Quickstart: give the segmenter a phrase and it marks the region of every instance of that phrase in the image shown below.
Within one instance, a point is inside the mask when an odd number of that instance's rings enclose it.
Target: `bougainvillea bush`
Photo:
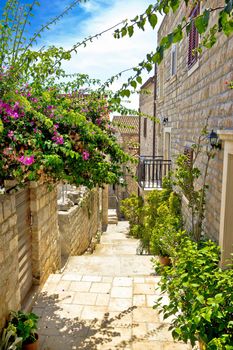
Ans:
[[[51,47],[36,48],[36,41],[49,26],[55,23],[82,0],[75,0],[59,15],[45,24],[30,39],[25,31],[30,24],[30,19],[35,6],[39,5],[38,1],[33,1],[29,4],[25,4],[19,0],[6,0],[0,17],[0,187],[4,186],[4,180],[15,180],[20,184],[34,180],[39,180],[50,183],[63,180],[76,185],[85,185],[91,188],[106,183],[121,183],[122,164],[129,161],[129,157],[122,150],[116,141],[109,118],[110,110],[113,106],[108,102],[111,93],[100,88],[100,82],[94,80],[83,74],[66,75],[61,64],[63,60],[70,60],[72,51],[66,51],[62,48]]]
[[[118,145],[113,134],[108,114],[108,108],[105,98],[94,92],[81,91],[69,93],[62,93],[58,86],[47,89],[36,89],[27,84],[20,89],[7,92],[0,99],[1,126],[0,145],[0,177],[2,182],[6,179],[14,179],[22,183],[29,180],[41,180],[49,182],[64,180],[77,185],[81,184],[91,187],[105,183],[117,183],[121,175],[121,164],[128,161],[129,157],[124,153]]]

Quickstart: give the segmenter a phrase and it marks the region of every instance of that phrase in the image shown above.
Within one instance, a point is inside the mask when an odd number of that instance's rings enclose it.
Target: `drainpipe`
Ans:
[[[156,115],[156,97],[157,81],[157,66],[155,63],[154,70],[154,93],[153,100],[154,98],[153,105],[153,116],[155,119]],[[154,119],[153,128],[153,146],[152,150],[153,158],[155,158],[155,145],[156,129],[156,122]]]

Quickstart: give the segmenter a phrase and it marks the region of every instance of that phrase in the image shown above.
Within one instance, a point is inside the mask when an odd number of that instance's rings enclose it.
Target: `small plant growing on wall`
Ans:
[[[196,241],[200,240],[203,229],[203,223],[205,210],[206,198],[206,190],[208,189],[207,180],[208,172],[210,161],[215,155],[215,151],[209,148],[207,141],[208,118],[204,127],[198,139],[197,143],[192,145],[191,150],[194,156],[190,157],[189,155],[183,154],[179,155],[176,161],[176,168],[173,174],[174,181],[174,185],[179,188],[188,201],[188,205],[191,211],[191,233]],[[197,162],[201,156],[204,156],[205,160],[202,171],[197,165]]]

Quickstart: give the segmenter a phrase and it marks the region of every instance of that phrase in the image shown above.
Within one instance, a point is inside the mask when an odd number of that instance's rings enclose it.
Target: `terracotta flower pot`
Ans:
[[[159,261],[161,265],[166,266],[170,265],[171,264],[171,260],[170,257],[166,256],[159,256]]]
[[[206,348],[204,342],[201,340],[199,340],[199,350],[205,350]]]
[[[36,341],[32,343],[27,344],[23,344],[22,349],[23,350],[38,350],[39,348],[38,334],[36,333],[35,335]]]

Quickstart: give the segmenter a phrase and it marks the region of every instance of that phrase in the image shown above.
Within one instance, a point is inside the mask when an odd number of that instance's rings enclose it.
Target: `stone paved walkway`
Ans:
[[[179,343],[174,343],[168,329],[168,325],[152,307],[159,294],[155,289],[159,278],[154,276],[149,256],[136,256],[137,241],[127,237],[128,226],[127,222],[119,222],[118,225],[109,225],[107,232],[102,235],[101,241],[93,255],[87,255],[70,258],[62,274],[54,274],[50,276],[33,310],[40,316],[39,326],[40,350],[108,350],[116,349],[147,350],[189,350],[189,346]]]

